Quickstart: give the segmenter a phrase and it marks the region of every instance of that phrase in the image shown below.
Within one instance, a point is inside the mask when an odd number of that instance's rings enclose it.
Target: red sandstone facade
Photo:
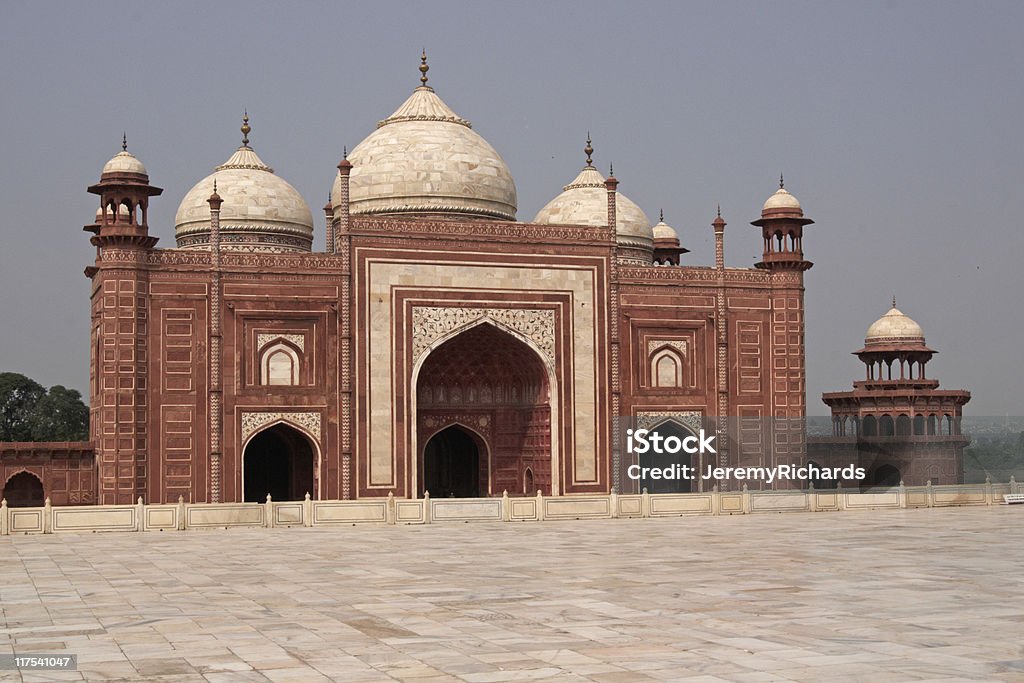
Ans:
[[[91,283],[91,431],[96,458],[95,494],[82,502],[223,502],[301,497],[306,492],[318,499],[443,496],[571,495],[636,489],[622,474],[631,456],[622,452],[621,416],[653,429],[725,428],[726,417],[756,418],[754,426],[722,441],[716,458],[693,465],[770,465],[803,461],[805,454],[804,282],[803,227],[812,223],[784,188],[770,198],[759,220],[765,255],[755,269],[725,268],[723,219],[715,219],[716,261],[714,267],[679,266],[680,243],[659,233],[651,248],[623,237],[621,196],[614,176],[603,183],[608,208],[601,225],[514,222],[485,206],[478,214],[423,209],[357,214],[348,192],[354,165],[343,159],[327,214],[327,253],[303,253],[297,238],[260,235],[283,250],[238,249],[246,234],[220,227],[227,181],[211,188],[206,232],[179,235],[179,249],[158,249],[147,224],[148,200],[160,193],[131,158],[89,189],[102,199],[96,223],[86,226],[98,251],[86,273]],[[248,121],[239,164],[220,168],[260,168],[248,144]],[[410,120],[398,113],[379,125]]]

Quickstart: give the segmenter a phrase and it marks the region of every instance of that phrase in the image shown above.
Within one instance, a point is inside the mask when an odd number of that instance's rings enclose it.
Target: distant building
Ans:
[[[892,308],[868,328],[863,348],[853,353],[865,364],[865,379],[853,382],[853,391],[824,393],[822,399],[832,410],[833,436],[808,438],[808,459],[824,466],[857,463],[867,471],[865,486],[925,485],[929,480],[933,485],[963,483],[963,450],[970,440],[961,433],[962,408],[971,399],[968,390],[939,390],[939,380],[926,377],[926,365],[937,352],[927,347],[921,326],[897,309],[894,298]],[[815,482],[815,486],[827,486],[828,482]],[[844,486],[858,483],[844,481]]]

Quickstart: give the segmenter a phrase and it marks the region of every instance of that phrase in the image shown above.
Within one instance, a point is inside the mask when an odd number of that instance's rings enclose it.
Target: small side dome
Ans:
[[[663,214],[660,214],[658,223],[653,228],[653,237],[655,241],[666,240],[678,242],[678,235],[672,227],[665,223]]]
[[[802,207],[797,198],[784,188],[784,178],[780,174],[779,189],[764,202],[762,209],[762,218],[791,216],[792,217],[803,217]]]
[[[583,225],[596,227],[608,225],[608,195],[604,177],[592,164],[591,155],[593,151],[588,135],[587,148],[587,164],[572,182],[563,188],[563,192],[551,200],[537,213],[532,222],[539,224]],[[650,221],[641,208],[620,192],[616,190],[616,237],[620,246],[646,253],[649,257],[653,251],[654,235]],[[650,262],[650,258],[644,257],[630,260]]]
[[[108,176],[112,174],[133,174],[148,177],[148,172],[142,163],[133,155],[125,150],[112,157],[104,166],[100,177]]]
[[[130,215],[127,205],[121,204],[118,208],[118,213],[120,217],[127,219]],[[104,217],[104,210],[101,206],[97,211],[95,215],[95,222],[98,224],[102,222]]]
[[[924,345],[925,341],[923,329],[918,323],[897,309],[894,302],[892,308],[883,316],[877,320],[868,328],[865,338],[865,346],[911,343]]]
[[[109,160],[103,167],[101,173],[101,182],[120,180],[148,184],[148,171],[139,159],[127,151],[126,134],[122,140],[122,150]]]
[[[178,208],[175,219],[175,231],[178,248],[209,249],[210,231],[210,207],[208,200],[213,192],[215,179],[218,193],[223,201],[220,213],[221,248],[226,251],[310,252],[312,247],[313,223],[311,211],[297,190],[265,164],[249,145],[247,136],[251,129],[246,115],[242,129],[244,142],[227,161],[215,169],[214,173],[201,180],[185,195]]]

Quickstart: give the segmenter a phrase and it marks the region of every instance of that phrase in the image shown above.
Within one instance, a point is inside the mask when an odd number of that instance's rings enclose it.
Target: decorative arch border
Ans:
[[[448,341],[479,325],[488,324],[525,344],[538,355],[548,373],[551,450],[551,495],[559,495],[561,484],[560,470],[561,462],[559,455],[560,444],[558,436],[562,420],[560,412],[558,376],[555,363],[554,311],[543,309],[515,309],[420,307],[413,307],[413,366],[410,375],[410,388],[412,424],[411,435],[411,451],[418,460],[420,447],[418,437],[419,410],[417,400],[417,391],[419,374],[426,360],[432,352]],[[537,329],[520,323],[521,330],[505,324],[490,314],[495,311],[509,313],[542,313]],[[411,494],[418,497],[418,467],[412,467],[411,472]],[[429,319],[415,317],[418,309],[429,312]],[[539,336],[544,345],[540,344],[533,338]],[[444,315],[444,311],[452,311],[450,318]],[[515,316],[510,316],[510,320],[523,320]],[[435,324],[425,326],[427,320]]]
[[[321,499],[323,484],[321,476],[323,455],[321,444],[321,433],[322,417],[321,412],[254,411],[241,413],[241,436],[238,463],[238,489],[241,499],[244,500],[244,482],[245,452],[248,444],[254,436],[274,426],[281,424],[294,428],[309,439],[314,449],[314,479],[317,499]]]
[[[23,467],[15,471],[8,476],[6,478],[3,483],[3,487],[0,487],[0,495],[2,491],[14,477],[22,473],[26,473],[31,475],[37,479],[43,487],[45,492],[45,483],[42,477],[38,474],[26,468]]]
[[[418,366],[421,359],[453,336],[483,322],[488,322],[532,345],[550,369],[555,365],[555,312],[550,309],[527,309],[413,306],[411,315],[412,333],[412,356],[414,365]]]
[[[637,429],[652,429],[666,422],[673,421],[697,434],[704,427],[703,418],[703,413],[699,411],[638,411],[635,417]]]

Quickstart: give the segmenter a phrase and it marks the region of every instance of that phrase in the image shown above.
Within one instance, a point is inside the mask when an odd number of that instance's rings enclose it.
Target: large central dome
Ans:
[[[422,85],[388,118],[378,123],[377,129],[352,150],[348,157],[353,167],[350,176],[350,210],[352,214],[440,213],[514,220],[517,206],[516,188],[508,167],[491,145],[473,130],[470,122],[456,115],[426,83],[426,65],[424,57]],[[331,196],[340,197],[338,178]]]

